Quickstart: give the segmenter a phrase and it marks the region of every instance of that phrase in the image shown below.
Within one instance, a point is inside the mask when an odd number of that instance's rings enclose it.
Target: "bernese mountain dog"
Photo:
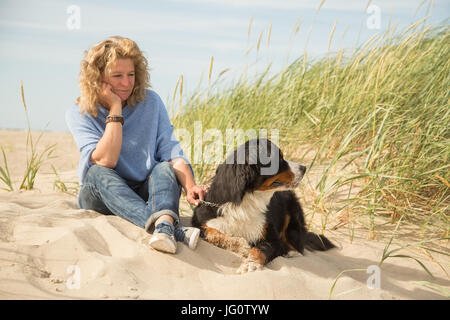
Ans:
[[[237,273],[243,273],[260,269],[266,264],[278,256],[287,256],[303,254],[305,249],[324,251],[336,247],[324,236],[307,231],[303,212],[300,204],[293,190],[302,178],[306,170],[305,166],[285,160],[279,147],[267,139],[260,138],[247,141],[228,156],[224,162],[218,166],[216,172],[204,201],[195,208],[191,225],[200,228],[202,237],[207,241],[219,247],[241,254],[245,259],[239,268]]]

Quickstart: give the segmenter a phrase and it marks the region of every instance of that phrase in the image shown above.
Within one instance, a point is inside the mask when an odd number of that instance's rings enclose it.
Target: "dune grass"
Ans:
[[[22,181],[19,187],[19,190],[30,190],[34,188],[36,177],[37,174],[44,162],[53,158],[53,153],[56,148],[56,144],[46,146],[42,151],[38,151],[37,148],[43,133],[38,136],[37,140],[33,140],[30,121],[22,81],[20,87],[22,100],[25,112],[27,124],[26,157],[26,166]],[[7,158],[3,146],[1,146],[3,161],[3,165],[0,165],[0,179],[8,188],[0,188],[7,191],[14,191],[14,188],[10,172],[8,166]]]
[[[55,144],[45,147],[43,151],[39,152],[37,150],[37,145],[38,145],[43,133],[42,132],[34,143],[31,131],[31,127],[29,118],[27,105],[25,99],[24,91],[23,87],[23,83],[21,81],[21,95],[23,104],[25,111],[27,123],[27,139],[26,143],[27,149],[27,161],[24,176],[19,189],[29,190],[33,189],[37,173],[40,169],[43,163],[47,160],[52,159],[52,154],[55,150],[56,146]]]
[[[3,160],[3,166],[0,166],[0,180],[8,187],[6,188],[0,188],[3,190],[10,191],[14,191],[14,188],[12,182],[10,171],[8,167],[8,163],[5,151],[3,147],[1,147],[2,154]]]
[[[193,123],[200,120],[204,130],[217,128],[224,136],[227,129],[278,129],[281,148],[301,160],[306,153],[313,150],[314,156],[307,164],[310,169],[320,164],[324,167],[319,181],[314,187],[316,193],[313,208],[319,208],[327,205],[332,195],[345,188],[357,190],[326,213],[335,215],[346,208],[359,215],[367,217],[370,237],[374,237],[379,217],[394,223],[403,216],[404,222],[421,227],[423,237],[448,237],[450,232],[449,207],[450,104],[449,100],[450,76],[450,29],[446,24],[435,27],[425,25],[425,19],[400,32],[392,29],[373,37],[350,54],[342,50],[319,59],[309,61],[306,54],[274,76],[269,76],[270,67],[252,78],[244,75],[233,85],[225,87],[219,81],[211,85],[210,79],[206,92],[196,91],[179,106],[179,112],[173,120],[175,128],[185,128],[193,134]],[[204,163],[194,163],[194,170],[200,183],[207,183],[216,166]],[[357,168],[335,179],[331,179],[333,172],[349,169],[352,165]],[[326,216],[322,231],[326,229],[329,220]],[[297,150],[308,146],[306,151],[299,154]],[[191,151],[195,145],[195,138],[191,143]]]
[[[77,196],[79,191],[79,183],[78,181],[72,182],[74,181],[63,181],[54,165],[52,163],[51,167],[53,172],[56,177],[56,179],[53,184],[53,189],[63,193],[69,194],[75,196]]]

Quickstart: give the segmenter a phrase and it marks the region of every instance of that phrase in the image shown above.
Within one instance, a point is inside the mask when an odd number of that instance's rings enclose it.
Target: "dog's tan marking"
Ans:
[[[244,239],[240,237],[235,237],[227,235],[222,233],[216,229],[203,225],[204,232],[206,241],[220,248],[234,252],[244,257],[248,256],[249,252],[249,247],[248,242]]]
[[[257,248],[252,248],[249,253],[248,260],[250,260],[262,266],[265,264],[267,256],[259,249]]]
[[[296,250],[289,242],[286,235],[286,231],[290,221],[290,216],[287,214],[286,213],[284,224],[282,229],[280,235],[282,241],[287,247],[290,251],[296,251]]]
[[[264,191],[269,190],[274,188],[271,186],[273,182],[277,180],[286,184],[290,184],[295,178],[295,174],[289,169],[287,170],[282,172],[269,179],[268,179],[256,190]]]
[[[269,225],[267,222],[264,226],[264,229],[263,230],[261,239],[266,239],[267,232]]]

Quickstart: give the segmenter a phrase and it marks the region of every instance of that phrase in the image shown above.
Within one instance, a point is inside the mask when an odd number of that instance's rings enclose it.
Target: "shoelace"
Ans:
[[[163,221],[156,226],[156,231],[159,233],[164,233],[170,236],[174,235],[174,229],[175,229],[173,225],[168,222],[164,221]]]
[[[175,239],[178,241],[183,242],[185,239],[187,228],[183,227],[177,227],[176,229],[175,227],[174,233]]]
[[[174,236],[177,242],[178,241],[183,242],[185,239],[187,228],[180,226],[175,227],[171,224],[167,222],[163,221],[156,226],[156,231],[159,233],[164,233],[170,236]]]

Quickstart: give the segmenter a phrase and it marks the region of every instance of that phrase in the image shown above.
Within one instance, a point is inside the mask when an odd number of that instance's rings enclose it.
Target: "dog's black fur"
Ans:
[[[294,250],[304,254],[304,249],[324,251],[335,247],[325,236],[312,233],[307,231],[303,211],[298,199],[292,189],[296,187],[306,170],[305,167],[285,160],[281,151],[277,146],[267,139],[255,139],[247,142],[238,148],[217,169],[209,190],[205,197],[205,201],[221,206],[232,203],[234,209],[243,205],[247,194],[257,194],[267,203],[260,202],[266,209],[260,213],[264,222],[264,226],[261,232],[251,240],[246,239],[251,249],[248,257],[251,261],[262,266],[279,256],[285,255]],[[208,223],[229,213],[211,205],[200,204],[194,211],[192,225],[202,230],[201,235],[208,241],[223,248],[230,249],[237,252],[235,241],[227,241],[243,235],[226,233],[228,226],[221,228],[211,228]],[[262,172],[272,166],[275,170]],[[251,225],[239,226],[240,230]]]

